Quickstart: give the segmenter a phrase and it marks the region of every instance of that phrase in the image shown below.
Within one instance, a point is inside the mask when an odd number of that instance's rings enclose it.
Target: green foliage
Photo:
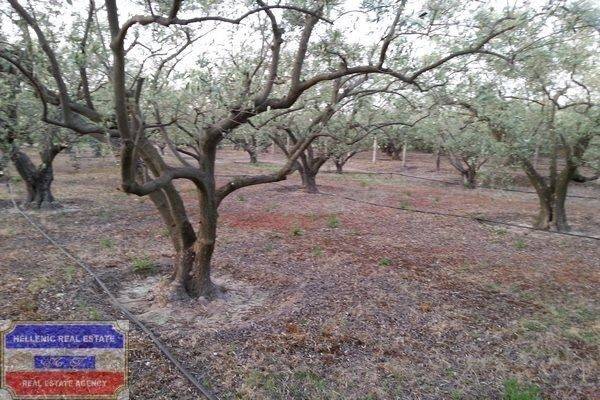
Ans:
[[[67,283],[71,283],[73,280],[76,274],[77,270],[75,266],[73,265],[67,265],[65,268],[65,272],[64,274],[65,280]]]
[[[528,247],[524,240],[519,238],[515,241],[514,245],[517,250],[523,250],[527,248]]]
[[[315,246],[312,251],[312,253],[315,257],[319,257],[323,255],[324,253],[323,248],[320,246]]]
[[[400,203],[400,208],[404,210],[409,210],[411,207],[411,202],[407,200],[402,200]]]
[[[328,217],[327,222],[327,226],[332,229],[337,228],[340,226],[340,222],[339,218],[335,215],[332,215]]]
[[[504,389],[503,400],[542,400],[539,387],[532,385],[522,384],[515,378],[510,378],[504,382]]]
[[[134,271],[134,272],[143,273],[153,272],[154,271],[156,267],[152,260],[148,257],[144,257],[140,258],[135,258],[132,263],[132,267]]]
[[[541,322],[536,320],[524,320],[522,324],[523,328],[529,331],[536,332],[542,332],[546,330],[547,328],[548,327]]]
[[[109,249],[113,247],[114,247],[115,243],[113,239],[109,238],[104,238],[100,240],[100,245],[104,248]]]
[[[36,294],[43,290],[51,285],[51,281],[49,277],[47,276],[40,276],[35,278],[29,283],[28,289],[32,294]]]
[[[90,307],[88,311],[88,315],[90,320],[99,320],[101,319],[101,315],[100,311],[96,308],[94,307]]]
[[[391,266],[392,264],[392,260],[384,257],[385,258],[381,258],[378,263],[379,266],[384,267]]]

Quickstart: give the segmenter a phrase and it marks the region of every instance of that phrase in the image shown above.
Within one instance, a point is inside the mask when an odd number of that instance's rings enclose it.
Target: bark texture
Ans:
[[[41,163],[36,167],[28,155],[20,149],[17,145],[13,143],[10,155],[11,160],[16,169],[26,186],[27,192],[27,196],[24,202],[25,207],[37,209],[49,209],[61,207],[52,194],[52,183],[54,179],[53,162],[55,158],[66,146],[47,143],[40,153]]]

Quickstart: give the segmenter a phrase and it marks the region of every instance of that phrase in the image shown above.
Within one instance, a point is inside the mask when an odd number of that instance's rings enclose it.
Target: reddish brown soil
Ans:
[[[230,195],[221,206],[218,247],[214,257],[214,278],[229,290],[224,298],[208,304],[199,300],[163,305],[150,297],[157,281],[169,272],[170,245],[157,213],[149,201],[119,192],[118,169],[109,159],[87,159],[76,173],[63,158],[58,160],[55,191],[65,208],[56,212],[30,212],[52,236],[91,266],[159,334],[182,362],[223,399],[502,399],[507,379],[540,387],[543,399],[598,399],[600,323],[599,286],[600,248],[598,241],[484,224],[472,220],[413,213],[411,209],[431,210],[483,217],[528,225],[536,213],[536,195],[485,189],[466,190],[461,187],[399,176],[322,173],[317,178],[321,191],[339,196],[305,194],[298,189],[297,175],[282,183],[248,188]],[[1,319],[122,319],[89,278],[47,242],[10,208],[5,190],[0,196]],[[198,395],[142,333],[132,329],[130,362],[132,399],[196,399]],[[347,171],[399,171],[422,177],[458,181],[447,164],[440,173],[433,172],[430,155],[411,154],[406,172],[398,162],[382,161],[372,165],[366,155],[350,162]],[[571,198],[567,205],[574,232],[600,236],[600,200]],[[266,154],[260,166],[248,166],[244,153],[224,152],[218,165],[220,175],[267,171],[280,159]],[[571,193],[600,198],[599,186],[574,184]],[[193,221],[196,210],[192,186],[180,184]],[[136,273],[131,265],[146,258],[159,264],[152,272]],[[407,209],[384,208],[343,199],[339,195]]]

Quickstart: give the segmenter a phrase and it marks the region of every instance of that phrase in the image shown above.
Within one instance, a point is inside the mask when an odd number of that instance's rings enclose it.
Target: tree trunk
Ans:
[[[307,193],[315,194],[319,193],[318,188],[316,182],[316,173],[314,173],[306,166],[302,165],[301,166],[299,162],[298,167],[298,171],[300,175],[302,183],[303,190]]]
[[[463,179],[463,184],[465,188],[472,189],[476,188],[476,171],[473,169],[468,167],[462,171],[461,170],[461,174]]]
[[[438,148],[435,153],[435,171],[438,172],[440,171],[441,161],[441,152]]]
[[[213,155],[206,160],[204,168],[213,178],[206,182],[206,187],[198,188],[199,208],[200,212],[198,233],[195,232],[187,216],[184,204],[173,183],[169,183],[159,190],[153,191],[148,195],[158,210],[168,230],[175,251],[174,266],[167,295],[167,300],[181,300],[186,298],[203,296],[208,299],[213,298],[218,294],[218,288],[210,279],[210,262],[216,239],[217,205],[215,201],[214,158],[215,148],[210,149]],[[139,154],[148,170],[156,177],[160,172],[159,151],[149,140],[142,138],[138,144]],[[143,181],[150,178],[147,173],[138,172],[137,178]]]
[[[316,174],[310,172],[305,175],[304,186],[304,188],[305,192],[313,194],[319,193],[319,191],[316,182]]]
[[[27,191],[27,197],[25,203],[26,207],[38,209],[49,209],[61,207],[52,194],[51,187],[54,177],[52,163],[56,154],[62,150],[61,146],[51,149],[44,149],[41,154],[42,162],[40,166],[36,168],[28,155],[16,148],[11,151],[11,159],[18,173],[25,183]]]
[[[338,174],[342,174],[343,172],[343,166],[344,164],[336,160],[334,160],[334,162],[336,169],[336,173]]]
[[[559,231],[569,231],[570,228],[567,222],[567,217],[565,204],[567,196],[568,186],[573,177],[577,169],[574,163],[567,159],[567,165],[555,178],[555,185],[547,185],[542,177],[537,174],[530,163],[524,163],[526,173],[535,189],[539,199],[540,209],[537,217],[534,223],[534,227],[545,230],[549,229],[553,226]]]
[[[537,216],[534,222],[534,227],[540,229],[548,230],[554,218],[554,212],[552,205],[551,196],[547,193],[538,193],[538,197],[540,208]]]
[[[570,230],[570,227],[567,222],[567,218],[565,205],[566,197],[566,192],[562,194],[557,193],[555,197],[554,206],[554,223],[556,227],[557,231],[566,232]]]
[[[576,166],[569,161],[567,161],[567,165],[563,171],[559,174],[557,178],[554,196],[554,224],[558,231],[569,231],[570,227],[567,222],[566,208],[565,205],[569,184],[577,170]]]
[[[187,282],[186,289],[187,293],[193,297],[197,297],[201,296],[209,299],[213,298],[217,295],[218,289],[211,279],[211,262],[216,240],[217,212],[216,208],[210,207],[205,205],[201,212],[201,219],[198,233],[198,237],[194,246],[195,256],[190,274],[190,278]]]
[[[51,190],[51,185],[53,181],[53,167],[50,165],[38,171],[36,178],[33,183],[32,187],[33,199],[28,199],[30,207],[41,209],[51,209],[60,207],[60,205],[56,202]]]
[[[172,295],[175,299],[203,297],[207,299],[212,299],[218,296],[220,288],[211,281],[211,262],[216,240],[216,231],[218,214],[213,191],[209,194],[198,191],[200,207],[199,224],[196,237],[191,226],[172,232],[182,240],[183,246],[177,246],[178,250],[175,256],[174,269],[172,277]]]
[[[246,149],[246,150],[249,155],[251,165],[252,164],[257,164],[258,162],[256,151],[251,149]]]

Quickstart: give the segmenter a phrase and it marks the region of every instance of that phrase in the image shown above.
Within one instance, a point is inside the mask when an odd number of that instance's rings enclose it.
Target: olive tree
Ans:
[[[472,189],[477,186],[479,170],[492,158],[501,158],[504,151],[504,146],[493,139],[488,131],[488,125],[470,116],[465,116],[463,112],[454,112],[441,109],[419,126],[418,135],[427,143],[447,156],[449,162],[460,175],[465,188]]]
[[[23,203],[27,208],[46,209],[61,207],[52,192],[52,183],[54,179],[53,163],[56,156],[62,151],[71,146],[72,135],[52,125],[44,124],[39,121],[37,106],[29,91],[22,87],[22,83],[13,66],[2,62],[0,70],[0,149],[4,157],[10,159],[26,188],[27,196]],[[24,151],[23,144],[33,145],[39,149],[39,161],[37,165],[28,152]]]

